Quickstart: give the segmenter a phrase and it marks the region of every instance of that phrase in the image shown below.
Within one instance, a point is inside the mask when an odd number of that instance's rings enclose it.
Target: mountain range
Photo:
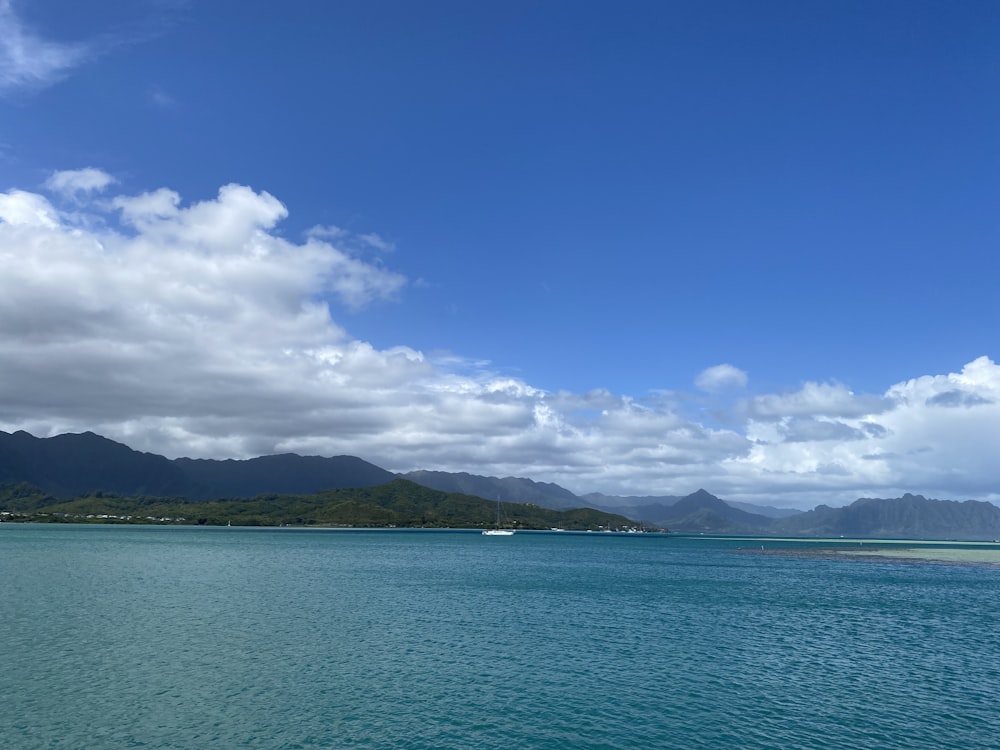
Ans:
[[[703,489],[685,496],[619,497],[595,493],[579,496],[558,485],[516,477],[501,478],[434,471],[416,471],[398,475],[354,456],[321,457],[280,454],[244,460],[174,459],[139,451],[91,432],[37,438],[26,432],[0,433],[0,486],[29,485],[61,501],[99,493],[202,501],[247,498],[271,494],[302,495],[337,489],[377,487],[401,478],[434,490],[556,510],[587,508],[621,515],[649,525],[687,533],[961,539],[1000,539],[1000,508],[987,502],[936,500],[910,494],[891,499],[863,498],[840,509],[822,505],[806,512],[787,509],[726,502]]]
[[[0,484],[28,483],[62,500],[97,491],[159,497],[183,497],[194,500],[249,497],[271,493],[304,494],[330,489],[376,486],[392,481],[397,475],[358,458],[350,456],[324,457],[285,454],[265,456],[246,460],[168,459],[160,455],[136,451],[125,445],[90,432],[38,438],[20,430],[12,434],[0,431]]]

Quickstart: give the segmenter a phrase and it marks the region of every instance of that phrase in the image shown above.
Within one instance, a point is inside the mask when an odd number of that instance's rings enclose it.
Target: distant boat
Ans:
[[[513,529],[501,527],[501,518],[502,510],[500,501],[498,497],[497,501],[496,512],[496,528],[483,530],[482,534],[492,536],[512,536],[515,532]]]

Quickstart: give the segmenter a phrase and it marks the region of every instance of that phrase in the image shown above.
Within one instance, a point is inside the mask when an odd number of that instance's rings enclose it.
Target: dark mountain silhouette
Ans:
[[[727,533],[765,533],[771,522],[769,514],[749,512],[757,507],[747,504],[742,508],[737,508],[702,489],[687,496],[654,496],[636,497],[610,496],[594,493],[582,496],[589,506],[608,511],[617,512],[680,532]]]
[[[990,503],[970,500],[964,502],[929,499],[920,495],[906,494],[902,497],[891,499],[862,498],[845,507],[837,508],[821,505],[810,511],[778,522],[773,529],[778,533],[801,536],[852,536],[878,538],[983,540],[1000,538],[1000,508]]]
[[[845,507],[835,508],[821,505],[810,511],[783,518],[773,518],[737,509],[702,489],[670,505],[662,512],[644,518],[675,531],[726,534],[747,534],[814,537],[819,536],[877,538],[983,540],[1000,538],[1000,508],[988,502],[970,501],[942,501],[909,494],[893,499],[862,498]]]
[[[172,461],[156,454],[138,452],[124,445],[90,432],[39,439],[23,431],[11,434],[0,431],[0,484],[9,485],[28,483],[58,498],[70,498],[97,492],[136,496],[181,497],[198,500],[226,497],[250,497],[267,493],[306,494],[329,489],[374,486],[393,480],[396,475],[358,458],[342,456],[328,458],[290,454],[268,456],[241,461],[233,460],[176,459]]]
[[[127,494],[159,496],[195,496],[201,488],[177,466],[163,456],[135,451],[129,447],[90,432],[60,435],[49,438],[37,438],[24,431],[12,433],[0,432],[0,484],[29,483],[57,497],[67,498],[98,491]]]
[[[396,478],[395,474],[353,456],[320,457],[291,454],[278,454],[243,460],[221,460],[178,458],[173,463],[201,488],[196,498],[249,497],[270,493],[295,494],[309,494],[330,489],[370,487],[383,484]]]
[[[655,516],[648,518],[653,522],[678,531],[714,533],[766,533],[772,523],[772,519],[762,515],[751,513],[735,508],[703,489],[699,490],[676,501],[673,505],[667,506]]]
[[[502,478],[481,476],[464,473],[454,473],[419,470],[400,475],[404,478],[429,488],[445,492],[454,492],[475,495],[479,497],[518,503],[532,503],[541,507],[558,510],[586,507],[593,507],[571,492],[556,484],[535,482],[529,479],[513,477]],[[614,509],[613,513],[622,513]]]

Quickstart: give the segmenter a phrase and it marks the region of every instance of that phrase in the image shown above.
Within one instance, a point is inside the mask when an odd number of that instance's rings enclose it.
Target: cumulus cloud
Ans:
[[[773,493],[797,493],[802,506],[824,494],[848,501],[859,496],[892,496],[909,490],[951,499],[1000,499],[993,466],[1000,447],[1000,367],[984,356],[966,365],[959,373],[921,377],[893,385],[881,396],[853,394],[843,386],[809,383],[795,393],[754,398],[746,430],[753,447],[747,456],[736,461],[745,480],[750,475],[769,483]],[[839,477],[820,476],[832,467],[838,467]]]
[[[703,370],[696,378],[694,384],[701,390],[709,393],[713,393],[732,388],[745,388],[748,381],[747,373],[729,364],[720,364]]]
[[[101,170],[93,168],[84,168],[84,169],[60,171],[53,173],[46,181],[44,185],[49,190],[70,199],[77,199],[79,195],[102,191],[114,183],[114,178]]]
[[[889,407],[889,402],[883,397],[875,395],[857,395],[842,384],[806,382],[799,390],[784,394],[768,394],[755,397],[749,401],[749,411],[755,417],[761,419],[778,419],[789,416],[855,417],[870,414],[875,414]]]
[[[303,243],[288,242],[275,231],[289,211],[275,196],[240,185],[226,185],[211,199],[187,203],[169,188],[97,199],[96,192],[114,185],[110,176],[98,170],[58,173],[46,182],[52,196],[15,190],[0,194],[0,427],[44,434],[91,429],[143,449],[174,455],[237,457],[284,451],[357,454],[391,469],[425,468],[536,476],[583,490],[654,487],[695,482],[716,463],[747,451],[747,441],[736,433],[710,430],[681,417],[668,400],[639,401],[599,389],[585,394],[551,393],[457,356],[427,355],[404,346],[382,351],[353,338],[334,320],[328,298],[353,311],[400,296],[405,278],[340,246],[340,242],[378,244],[375,233],[312,232]]]
[[[91,57],[93,53],[90,47],[83,43],[59,43],[45,39],[23,24],[15,10],[13,0],[0,0],[0,94],[17,90],[41,88],[51,84]]]
[[[426,353],[404,346],[384,350],[353,338],[335,317],[401,298],[407,279],[357,254],[354,233],[328,230],[293,243],[277,232],[289,210],[276,196],[241,185],[224,185],[212,199],[190,202],[168,188],[103,197],[115,182],[96,169],[57,173],[46,183],[50,196],[17,189],[0,194],[0,430],[25,429],[39,436],[91,429],[139,448],[172,456],[241,457],[288,451],[326,455],[355,454],[391,470],[438,469],[554,481],[574,491],[637,495],[685,494],[703,486],[724,498],[803,507],[913,490],[945,498],[996,497],[994,459],[1000,449],[1000,368],[984,356],[952,374],[923,376],[893,385],[882,394],[856,394],[842,384],[809,382],[788,393],[751,395],[734,406],[723,430],[702,423],[695,395],[665,391],[633,396],[599,388],[583,393],[550,392],[458,354]],[[746,385],[746,374],[729,364],[705,369],[697,385],[705,391]]]
[[[355,424],[367,424],[358,414],[377,415],[381,405],[370,395],[426,376],[429,370],[420,353],[401,349],[381,352],[349,339],[331,318],[325,297],[336,298],[355,310],[396,293],[406,281],[399,274],[352,259],[330,244],[314,241],[296,246],[268,232],[287,212],[274,197],[232,184],[221,189],[217,198],[186,206],[170,190],[116,198],[118,229],[112,214],[104,215],[100,230],[81,229],[75,219],[71,224],[45,197],[19,190],[0,194],[0,337],[3,341],[0,411],[5,424],[51,424],[42,432],[83,427],[89,422],[121,437],[148,434],[170,452],[204,454],[242,450],[236,445],[244,434],[254,446],[278,447],[290,429],[308,434],[312,423],[349,438]]]
[[[39,195],[20,190],[12,190],[7,193],[0,194],[0,221],[4,222],[8,227],[25,226],[55,228],[58,224],[58,214],[46,198]]]

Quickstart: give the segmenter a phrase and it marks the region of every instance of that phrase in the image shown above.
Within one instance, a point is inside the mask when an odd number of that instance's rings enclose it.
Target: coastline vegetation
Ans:
[[[378,528],[490,528],[495,522],[496,502],[469,495],[436,491],[403,479],[398,479],[373,487],[330,490],[309,495],[267,494],[251,498],[223,498],[205,501],[195,501],[180,497],[125,496],[99,491],[71,499],[59,499],[25,483],[0,486],[0,515],[4,521],[63,523],[113,523],[258,526],[300,526]],[[633,530],[638,524],[624,517],[588,508],[558,511],[531,504],[504,504],[513,528],[526,530],[557,528],[569,530]]]

